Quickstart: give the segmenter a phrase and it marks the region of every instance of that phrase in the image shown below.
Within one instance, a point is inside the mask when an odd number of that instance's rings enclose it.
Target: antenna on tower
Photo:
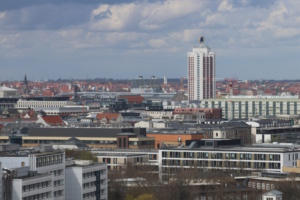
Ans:
[[[199,43],[202,44],[206,41],[205,40],[204,36],[200,36],[199,39]]]

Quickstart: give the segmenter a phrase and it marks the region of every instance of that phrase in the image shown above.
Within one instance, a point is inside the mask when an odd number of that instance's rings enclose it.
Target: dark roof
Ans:
[[[116,134],[119,136],[136,136],[136,134],[128,132],[124,132],[126,133],[122,133]]]
[[[129,133],[134,133],[138,136],[146,136],[146,129],[144,128],[29,128],[28,132],[28,136],[43,136],[64,137],[115,137],[119,134],[122,133],[126,133],[131,132]]]

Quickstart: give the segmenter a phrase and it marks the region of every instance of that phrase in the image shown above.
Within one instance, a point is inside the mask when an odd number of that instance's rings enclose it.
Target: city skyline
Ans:
[[[298,79],[297,75],[300,71],[298,65],[300,25],[300,17],[297,11],[300,5],[297,1],[238,1],[234,0],[202,1],[191,0],[183,1],[158,1],[154,0],[144,1],[72,1],[42,1],[32,0],[21,2],[4,0],[0,6],[0,80],[22,80],[25,74],[32,80],[67,78],[99,78],[132,79],[140,75],[172,78],[187,76],[187,61],[186,54],[192,46],[196,46],[199,35],[204,35],[208,44],[212,47],[218,56],[217,60],[216,78],[237,77],[241,79]]]

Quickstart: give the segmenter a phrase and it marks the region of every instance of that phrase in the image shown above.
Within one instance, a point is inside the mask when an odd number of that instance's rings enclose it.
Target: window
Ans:
[[[265,183],[262,183],[262,190],[265,190]]]
[[[257,189],[260,189],[261,188],[260,185],[261,187],[260,183],[257,183]]]
[[[266,184],[266,190],[270,190],[270,184]]]

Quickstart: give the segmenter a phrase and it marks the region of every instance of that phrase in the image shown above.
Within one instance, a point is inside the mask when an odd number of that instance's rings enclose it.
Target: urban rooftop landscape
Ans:
[[[299,56],[300,30],[299,2],[292,0],[242,0],[200,0],[128,0],[76,1],[66,0],[25,1],[1,0],[0,6],[0,199],[9,200],[211,200],[298,200],[300,189],[300,78]]]

